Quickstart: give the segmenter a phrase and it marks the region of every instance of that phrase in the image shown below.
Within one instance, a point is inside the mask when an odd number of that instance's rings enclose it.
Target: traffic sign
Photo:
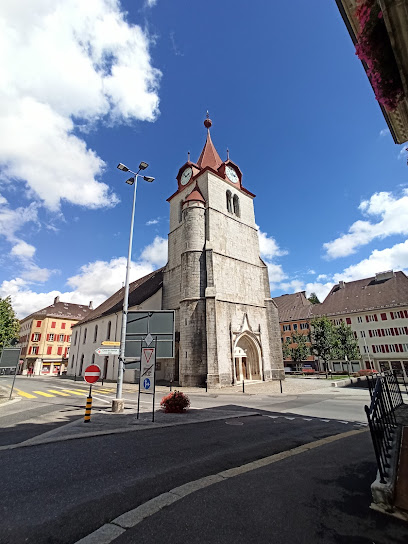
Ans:
[[[92,384],[97,382],[101,375],[101,369],[96,365],[90,365],[85,369],[84,378],[84,379],[87,383]]]
[[[102,344],[102,346],[120,346],[120,342],[118,341],[104,341],[100,344]]]
[[[116,347],[99,347],[99,348],[95,350],[95,353],[100,356],[113,355],[119,355],[120,353],[120,348]]]
[[[141,364],[140,379],[140,392],[152,392],[154,388],[155,376],[155,366],[156,352],[155,348],[142,348]]]

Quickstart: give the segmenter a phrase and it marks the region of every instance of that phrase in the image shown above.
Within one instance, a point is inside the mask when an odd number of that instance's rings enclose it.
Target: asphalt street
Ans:
[[[264,415],[242,418],[241,425],[232,425],[227,421],[219,421],[92,438],[0,451],[0,479],[1,485],[0,510],[4,521],[0,526],[0,544],[26,543],[31,544],[71,544],[123,513],[158,495],[184,483],[325,437],[345,431],[345,425],[339,422],[313,419],[275,417],[269,412]],[[286,490],[293,487],[291,480],[287,478],[274,501],[280,501]],[[308,466],[298,460],[303,473]],[[177,525],[182,521],[177,517],[171,522]],[[268,488],[269,480],[263,480]],[[293,512],[298,510],[295,502]]]

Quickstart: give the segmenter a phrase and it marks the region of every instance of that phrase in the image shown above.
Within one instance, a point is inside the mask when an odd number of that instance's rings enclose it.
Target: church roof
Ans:
[[[205,203],[205,200],[197,184],[197,182],[193,190],[187,197],[185,201],[185,202],[192,201],[197,201]]]
[[[163,281],[163,267],[129,284],[129,308],[140,304],[152,296],[162,287]],[[75,325],[80,325],[101,317],[116,313],[122,310],[125,288],[123,287],[115,293],[93,311],[90,315],[80,321]]]
[[[202,169],[209,167],[217,171],[223,162],[220,157],[212,142],[209,129],[211,125],[211,120],[207,117],[204,123],[207,129],[207,136],[205,144],[199,158],[197,162],[198,167]]]

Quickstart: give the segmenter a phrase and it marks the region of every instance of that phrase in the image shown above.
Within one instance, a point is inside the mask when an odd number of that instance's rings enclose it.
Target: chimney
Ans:
[[[59,296],[58,296],[54,298],[54,304],[56,304],[60,302]]]
[[[90,301],[89,304],[89,309],[93,310],[93,301]]]
[[[339,287],[340,289],[344,289],[345,287],[345,282],[342,280],[340,280],[339,283]]]

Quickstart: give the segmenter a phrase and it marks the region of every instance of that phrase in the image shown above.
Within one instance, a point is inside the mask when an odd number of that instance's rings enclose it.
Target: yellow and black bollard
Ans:
[[[84,420],[84,423],[90,422],[91,418],[92,400],[91,388],[90,386],[89,396],[87,397],[86,404]]]

